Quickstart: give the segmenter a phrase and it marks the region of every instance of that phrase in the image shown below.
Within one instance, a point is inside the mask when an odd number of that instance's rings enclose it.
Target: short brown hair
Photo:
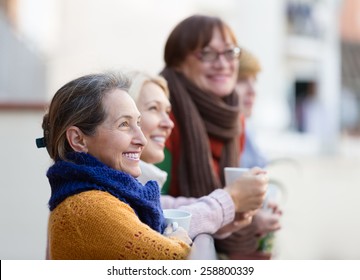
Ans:
[[[68,142],[66,136],[66,130],[72,126],[77,126],[85,135],[94,135],[96,131],[97,126],[101,124],[106,118],[106,112],[103,106],[103,99],[105,95],[115,89],[120,89],[128,92],[130,81],[128,77],[120,73],[111,72],[113,73],[90,74],[76,79],[69,82],[60,88],[55,94],[50,104],[48,111],[44,116],[42,126],[44,133],[45,144],[50,157],[55,161],[59,159],[67,160],[67,153],[73,151]]]
[[[199,48],[203,48],[208,45],[212,38],[214,28],[219,28],[223,37],[227,32],[233,41],[233,43],[237,45],[236,37],[234,33],[226,23],[218,17],[213,16],[193,15],[180,22],[173,30],[170,34],[165,45],[164,58],[167,67],[177,67],[183,62],[189,53]]]

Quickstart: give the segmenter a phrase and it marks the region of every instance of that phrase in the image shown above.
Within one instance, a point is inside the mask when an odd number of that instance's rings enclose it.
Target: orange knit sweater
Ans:
[[[185,259],[190,251],[190,247],[185,243],[175,238],[168,238],[153,230],[148,226],[140,221],[132,208],[115,197],[108,193],[96,190],[91,190],[74,195],[67,198],[50,213],[48,230],[49,240],[49,259],[153,259]]]

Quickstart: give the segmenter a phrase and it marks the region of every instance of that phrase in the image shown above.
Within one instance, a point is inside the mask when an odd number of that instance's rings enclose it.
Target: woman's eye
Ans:
[[[156,111],[157,110],[157,106],[153,106],[149,107],[150,112],[151,111],[155,110]]]
[[[128,127],[129,125],[130,124],[126,121],[121,123],[120,123],[119,127]]]

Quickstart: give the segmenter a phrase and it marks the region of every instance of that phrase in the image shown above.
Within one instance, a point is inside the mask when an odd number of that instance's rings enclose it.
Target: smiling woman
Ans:
[[[159,199],[159,187],[154,181],[147,183],[145,187],[134,178],[140,175],[139,159],[147,141],[140,128],[140,114],[132,98],[128,95],[129,81],[125,76],[113,73],[83,76],[66,84],[55,93],[48,111],[43,120],[44,138],[38,141],[38,146],[45,146],[54,162],[47,173],[51,188],[51,195],[49,203],[50,212],[48,231],[48,258],[53,259],[185,259],[190,249],[189,244],[176,237],[169,238],[162,235],[165,227],[165,222]]]
[[[156,163],[161,162],[164,158],[165,141],[169,136],[174,126],[174,124],[170,118],[171,106],[169,99],[168,100],[169,94],[166,81],[161,76],[151,76],[144,73],[134,72],[132,75],[132,84],[129,90],[129,94],[135,101],[138,108],[142,116],[141,128],[148,142],[141,156],[142,160],[149,163]]]
[[[205,196],[217,189],[225,187],[224,172],[224,167],[237,167],[244,142],[243,126],[241,126],[238,96],[235,90],[241,51],[233,31],[221,18],[207,15],[193,15],[181,21],[171,32],[165,44],[164,58],[166,66],[160,74],[168,81],[172,111],[171,118],[175,124],[173,132],[166,142],[165,160],[158,166],[170,175],[164,187],[171,196],[200,197]],[[246,228],[239,229],[225,239],[216,241],[217,250],[224,258],[229,258],[231,253],[236,252],[240,254],[256,250],[258,241],[257,232],[253,222]],[[246,194],[246,188],[251,186],[250,182],[238,182],[238,194]],[[266,184],[258,184],[259,203],[257,207],[261,205],[261,194],[265,194]],[[253,171],[252,175],[261,177],[264,171],[259,169]],[[238,215],[232,224],[236,227],[236,223],[242,221],[241,217],[248,215]],[[256,206],[252,205],[252,209],[245,207],[247,213],[255,213]],[[243,199],[240,205],[245,206],[251,199]]]

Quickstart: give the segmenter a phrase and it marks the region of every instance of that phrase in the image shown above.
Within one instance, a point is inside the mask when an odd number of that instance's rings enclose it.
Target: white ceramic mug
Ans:
[[[246,172],[249,171],[249,168],[231,167],[225,167],[224,170],[225,180],[225,184],[228,185],[232,183],[238,179],[240,177]]]
[[[164,209],[163,211],[167,226],[168,225],[172,225],[174,231],[175,229],[176,231],[177,226],[179,226],[183,228],[187,231],[189,231],[192,214],[189,212],[184,210],[176,209]]]

